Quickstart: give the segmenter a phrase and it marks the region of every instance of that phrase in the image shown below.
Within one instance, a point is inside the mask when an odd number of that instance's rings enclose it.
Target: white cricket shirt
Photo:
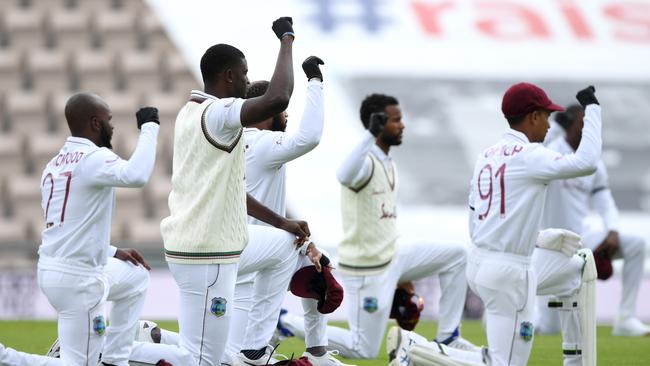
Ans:
[[[542,228],[560,228],[567,229],[580,234],[584,234],[586,229],[584,225],[584,221],[591,207],[595,208],[601,217],[607,231],[618,229],[618,211],[608,186],[608,176],[606,168],[602,160],[600,160],[595,174],[576,178],[553,181],[549,184],[545,209],[542,222]],[[552,141],[547,147],[562,154],[568,154],[574,151],[562,136]]]
[[[318,144],[322,135],[324,120],[323,93],[322,81],[312,80],[307,84],[306,103],[300,124],[297,131],[293,133],[265,130],[254,128],[244,128],[244,134],[246,154],[246,186],[247,192],[264,205],[281,216],[286,216],[286,163],[299,157],[314,149]],[[267,224],[248,215],[248,223],[253,224],[267,225]]]
[[[483,151],[478,157],[471,182],[469,200],[470,214],[469,223],[472,242],[478,247],[487,250],[528,256],[532,254],[540,226],[546,198],[547,185],[553,180],[570,178],[592,174],[596,169],[601,153],[601,110],[599,104],[586,106],[582,141],[576,153],[563,155],[549,149],[538,143],[531,143],[524,134],[512,129],[505,133],[500,141]]]
[[[76,273],[98,273],[106,262],[109,255],[113,256],[116,250],[109,250],[112,214],[114,205],[114,187],[141,187],[147,182],[155,164],[156,143],[159,127],[157,123],[144,123],[142,127],[136,149],[128,161],[123,160],[112,151],[106,148],[100,148],[88,139],[70,136],[59,152],[47,165],[42,174],[41,182],[42,204],[46,225],[42,233],[42,242],[39,249],[39,268]]]

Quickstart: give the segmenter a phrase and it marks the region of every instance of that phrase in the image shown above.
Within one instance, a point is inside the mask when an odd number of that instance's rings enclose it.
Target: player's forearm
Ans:
[[[279,215],[267,207],[262,204],[258,201],[251,195],[247,193],[247,198],[246,202],[247,206],[247,211],[248,215],[256,219],[266,223],[274,227],[278,228],[282,227],[286,220],[285,218]]]
[[[320,81],[312,80],[309,84],[306,97],[306,103],[302,118],[297,131],[286,135],[282,144],[274,146],[269,149],[269,158],[272,164],[280,165],[295,159],[313,150],[320,142],[322,136],[324,121],[324,114],[322,84]]]
[[[601,156],[602,146],[602,141],[601,132],[602,128],[601,111],[601,107],[596,104],[590,104],[585,108],[584,125],[582,132],[582,139],[574,155],[574,164],[576,171],[580,173],[591,174],[596,171]]]
[[[159,129],[159,125],[155,123],[147,123],[143,124],[136,148],[131,157],[120,169],[118,178],[123,186],[132,187],[140,187],[147,183],[154,168],[157,140]]]
[[[309,83],[306,96],[306,102],[301,121],[298,130],[293,138],[297,150],[304,151],[303,154],[315,148],[319,143],[322,135],[324,123],[324,102],[322,82],[313,78]]]
[[[375,137],[367,131],[365,131],[362,141],[353,149],[343,162],[337,171],[337,178],[341,184],[351,188],[355,188],[363,182],[370,176],[371,172],[370,162],[366,159],[372,146],[375,142]]]
[[[599,214],[603,221],[605,227],[607,231],[617,231],[619,226],[619,213],[614,200],[609,189],[605,188],[596,192],[592,195],[592,205]]]

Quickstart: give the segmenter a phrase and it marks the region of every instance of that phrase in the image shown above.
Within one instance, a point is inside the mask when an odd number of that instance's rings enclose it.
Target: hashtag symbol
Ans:
[[[315,21],[322,31],[329,33],[334,31],[343,24],[351,24],[360,26],[369,33],[376,33],[389,23],[389,19],[382,17],[379,13],[379,9],[383,0],[311,0],[315,7],[315,14],[310,17]]]

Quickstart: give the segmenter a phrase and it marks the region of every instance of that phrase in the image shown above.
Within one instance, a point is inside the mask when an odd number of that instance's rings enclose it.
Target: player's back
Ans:
[[[541,218],[546,188],[545,181],[532,179],[528,172],[528,156],[539,148],[543,148],[540,144],[530,143],[523,133],[510,129],[498,143],[484,150],[480,155],[476,163],[470,189],[470,235],[474,244],[483,249],[528,256],[532,253]]]
[[[45,167],[41,180],[42,205],[45,221],[45,227],[42,233],[42,242],[39,250],[40,260],[39,265],[54,266],[63,270],[94,270],[105,263],[110,235],[110,222],[113,208],[114,196],[114,188],[93,184],[93,178],[95,173],[88,163],[90,158],[106,160],[119,159],[115,154],[104,148],[100,148],[88,139],[73,137],[69,137],[60,151]]]

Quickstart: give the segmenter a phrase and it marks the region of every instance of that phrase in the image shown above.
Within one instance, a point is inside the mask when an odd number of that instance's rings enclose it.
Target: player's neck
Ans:
[[[227,92],[227,91],[223,90],[217,86],[209,86],[205,85],[204,92],[210,95],[214,96],[218,98],[225,98],[230,97]]]
[[[376,141],[376,145],[387,155],[388,155],[390,149],[390,145],[382,141],[378,138]]]

